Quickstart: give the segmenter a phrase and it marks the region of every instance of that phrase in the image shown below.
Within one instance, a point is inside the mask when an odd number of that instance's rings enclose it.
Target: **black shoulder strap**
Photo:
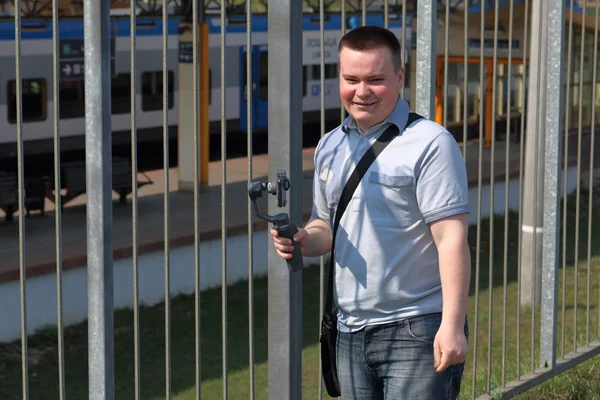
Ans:
[[[334,267],[335,263],[334,258],[334,251],[336,235],[341,217],[345,211],[349,202],[353,195],[356,188],[375,159],[398,134],[398,127],[392,123],[378,138],[376,142],[370,147],[358,163],[346,184],[340,197],[335,215],[333,226],[332,245],[330,256],[329,270],[326,295],[325,309],[325,313],[329,313],[332,311],[333,293]],[[423,117],[417,113],[410,112],[404,129]]]

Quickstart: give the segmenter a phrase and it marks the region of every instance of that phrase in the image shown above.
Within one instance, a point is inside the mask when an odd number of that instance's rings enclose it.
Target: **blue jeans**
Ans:
[[[338,332],[336,360],[342,400],[407,400],[414,399],[425,400],[458,399],[464,367],[464,363],[448,367],[444,372],[436,373],[433,367],[433,342],[441,322],[441,313],[420,316],[388,324],[376,326],[368,326],[360,331],[353,333]],[[465,322],[465,334],[468,338],[468,324]]]

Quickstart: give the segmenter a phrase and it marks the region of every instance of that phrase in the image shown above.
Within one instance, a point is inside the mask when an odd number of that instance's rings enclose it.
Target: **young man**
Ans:
[[[348,32],[339,43],[339,60],[340,98],[350,117],[321,140],[316,149],[312,216],[304,229],[299,228],[294,240],[299,243],[304,256],[319,256],[330,252],[332,245],[332,226],[337,205],[344,186],[359,160],[378,137],[390,126],[399,132],[368,169],[342,216],[336,236],[334,296],[338,320],[337,367],[343,400],[384,399],[454,399],[458,397],[467,347],[466,303],[470,276],[470,255],[467,240],[468,191],[465,166],[457,143],[445,128],[427,119],[421,119],[407,126],[409,111],[408,104],[398,96],[404,79],[400,44],[393,33],[380,27],[361,27]],[[288,260],[293,250],[292,243],[271,231],[278,254]]]

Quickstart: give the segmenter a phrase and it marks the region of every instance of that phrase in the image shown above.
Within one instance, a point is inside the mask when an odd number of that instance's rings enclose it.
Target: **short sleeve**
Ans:
[[[460,149],[453,136],[445,130],[433,140],[421,158],[419,168],[419,174],[417,179],[416,194],[419,207],[426,223],[430,223],[436,220],[461,213],[468,213],[468,189],[466,167]]]
[[[313,201],[311,213],[311,217],[320,219],[328,223],[330,222],[330,210],[328,204],[326,195],[325,186],[326,182],[323,181],[320,176],[320,168],[319,164],[317,160],[318,152],[318,147],[315,153],[315,165],[313,177]]]

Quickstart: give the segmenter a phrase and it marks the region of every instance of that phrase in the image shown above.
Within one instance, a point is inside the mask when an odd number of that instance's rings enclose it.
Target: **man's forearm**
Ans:
[[[308,235],[308,242],[306,246],[303,250],[303,255],[310,257],[317,257],[328,253],[331,249],[331,236],[329,224],[322,220],[311,218],[304,228]]]
[[[467,244],[459,238],[446,238],[438,245],[440,275],[443,295],[443,310],[442,323],[463,327],[466,315],[466,306],[468,295],[470,279],[470,252]]]
[[[443,299],[443,310],[442,323],[462,328],[466,315],[466,306],[469,288],[471,267],[469,246],[467,241],[468,227],[467,214],[459,214],[431,223],[431,231],[438,251],[439,267]]]

